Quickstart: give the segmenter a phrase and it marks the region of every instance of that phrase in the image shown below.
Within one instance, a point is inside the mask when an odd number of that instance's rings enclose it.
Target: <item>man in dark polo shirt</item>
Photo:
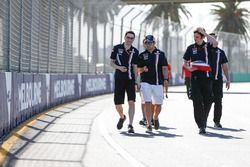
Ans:
[[[151,121],[152,113],[153,111],[153,117],[154,127],[156,130],[159,128],[159,124],[158,115],[160,114],[161,110],[161,106],[163,102],[163,98],[164,96],[163,91],[163,86],[167,86],[168,82],[168,71],[167,69],[168,63],[164,53],[155,47],[155,39],[153,35],[147,35],[144,40],[145,44],[146,50],[139,55],[138,64],[138,71],[140,74],[140,88],[142,103],[145,104],[145,114],[147,122],[147,129],[148,131],[152,131]],[[151,107],[153,103],[154,107],[152,112]]]
[[[199,129],[199,133],[201,134],[205,134],[206,130],[207,114],[209,110],[211,101],[212,86],[211,77],[211,73],[207,71],[203,71],[200,69],[188,65],[188,61],[192,62],[191,63],[191,64],[195,61],[202,61],[207,65],[211,63],[212,51],[213,47],[217,47],[218,43],[215,38],[207,34],[203,28],[197,28],[194,32],[194,39],[195,43],[188,46],[185,53],[183,57],[184,61],[184,67],[190,71],[191,71],[191,88],[192,98],[194,110],[194,115],[195,121]],[[204,41],[205,36],[210,42],[209,44]]]
[[[123,112],[123,109],[122,104],[124,104],[125,92],[127,93],[128,102],[129,108],[128,110],[129,118],[128,133],[134,133],[133,122],[134,115],[135,109],[135,105],[134,103],[136,98],[135,91],[135,86],[136,70],[136,66],[139,52],[136,48],[132,46],[132,44],[135,38],[135,33],[132,31],[127,31],[124,38],[125,42],[121,44],[114,46],[110,57],[111,59],[111,66],[115,69],[115,73],[114,77],[115,81],[114,98],[114,101],[116,108],[117,111],[120,116],[120,118],[117,124],[117,129],[121,129],[126,118],[126,117]]]
[[[230,79],[228,67],[228,60],[223,50],[217,47],[212,50],[212,55],[213,55],[211,60],[212,74],[212,96],[214,104],[214,117],[213,119],[215,128],[222,128],[222,126],[220,122],[222,114],[222,108],[223,88],[223,82],[222,69],[226,79],[226,88],[229,89],[230,87]],[[217,37],[214,32],[209,34],[214,37],[216,39]],[[208,116],[209,112],[208,114],[207,112],[207,118]]]

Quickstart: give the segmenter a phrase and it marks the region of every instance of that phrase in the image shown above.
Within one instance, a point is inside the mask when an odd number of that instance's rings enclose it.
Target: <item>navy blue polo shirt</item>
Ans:
[[[147,66],[148,70],[148,72],[142,72],[140,75],[141,82],[145,82],[150,84],[153,85],[162,85],[164,80],[163,76],[163,72],[162,68],[163,66],[167,66],[168,64],[167,58],[165,57],[165,53],[156,48],[152,53],[151,53],[146,50],[139,55],[138,63],[138,67],[142,67]]]
[[[115,60],[115,64],[119,66],[124,66],[128,69],[127,72],[121,72],[120,70],[116,69],[115,74],[115,79],[124,79],[135,80],[135,76],[132,64],[137,64],[138,56],[139,52],[135,47],[131,46],[129,50],[125,50],[124,43],[123,44],[115,45],[113,49],[110,58],[114,60]]]
[[[203,41],[204,42],[200,45],[196,44],[196,43],[189,46],[188,47],[183,57],[184,60],[188,61],[190,60],[191,62],[195,61],[200,60],[209,64],[210,66],[211,64],[211,58],[212,54],[211,51],[213,47],[212,46],[212,45]],[[208,73],[203,71],[196,70],[190,73],[193,75],[191,76],[195,76],[199,78],[211,77],[211,72]]]
[[[222,64],[227,63],[228,61],[227,56],[226,58],[225,52],[221,49],[217,47],[215,48],[213,48],[212,51],[211,65],[212,71],[212,78],[215,80],[221,80],[223,79],[222,72]]]

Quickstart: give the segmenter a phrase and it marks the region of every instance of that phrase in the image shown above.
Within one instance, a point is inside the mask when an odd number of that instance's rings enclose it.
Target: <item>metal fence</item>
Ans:
[[[127,5],[118,1],[108,0],[99,1],[97,0],[86,1],[76,0],[0,0],[0,71],[10,71],[40,73],[104,73],[114,71],[109,65],[109,58],[112,47],[116,44],[121,43],[125,32],[131,29],[136,32],[136,39],[133,45],[141,51],[143,50],[142,43],[142,38],[147,34],[153,34],[157,39],[157,47],[165,51],[168,59],[172,67],[172,73],[181,73],[182,57],[187,45],[193,43],[193,32],[194,27],[180,27],[173,23],[166,25],[163,24],[157,27],[150,26],[146,26],[143,21],[149,13],[147,12],[150,6],[141,6],[141,8]],[[225,51],[229,58],[231,71],[238,72],[250,72],[250,57],[248,43],[235,34],[219,33],[220,45]],[[167,36],[162,32],[167,28],[169,32]],[[159,24],[163,23],[160,20]]]

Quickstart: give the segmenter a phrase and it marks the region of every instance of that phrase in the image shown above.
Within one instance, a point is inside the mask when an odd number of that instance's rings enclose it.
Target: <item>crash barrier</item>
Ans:
[[[232,80],[235,82],[250,82],[250,73],[232,73],[232,76],[231,74],[232,78],[231,76]]]
[[[26,73],[6,72],[2,72],[0,75],[0,139],[7,135],[10,131],[21,123],[37,114],[60,104],[87,97],[105,94],[113,92],[113,84],[114,86],[113,74],[100,74],[96,75],[84,74],[40,74]],[[250,81],[250,74],[231,74],[232,82],[245,81]],[[172,77],[170,81],[170,85],[183,85],[183,80],[180,74],[176,73],[172,73]]]
[[[7,135],[10,131],[24,121],[37,114],[48,109],[57,105],[81,98],[104,94],[112,92],[113,88],[113,75],[111,74],[92,75],[74,74],[40,74],[24,73],[8,72],[0,73],[0,139]]]

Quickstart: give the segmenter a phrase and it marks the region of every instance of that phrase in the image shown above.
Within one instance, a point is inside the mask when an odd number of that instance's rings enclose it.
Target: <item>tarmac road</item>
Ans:
[[[42,166],[79,167],[83,166],[90,167],[126,167],[130,166],[141,167],[218,167],[250,167],[250,162],[249,158],[250,152],[250,114],[249,110],[250,106],[250,83],[235,83],[231,85],[230,91],[225,91],[223,103],[222,129],[213,128],[213,112],[211,112],[208,121],[207,135],[199,135],[197,127],[194,120],[193,112],[192,101],[188,100],[183,86],[169,88],[169,98],[165,99],[159,119],[160,123],[160,130],[155,130],[151,133],[145,133],[146,129],[138,124],[141,118],[140,101],[139,94],[137,97],[135,118],[134,121],[135,134],[127,134],[127,119],[122,130],[117,130],[116,125],[119,118],[115,110],[113,102],[113,95],[107,95],[85,99],[63,105],[53,109],[41,115],[26,123],[20,128],[14,131],[2,146],[0,159],[5,166],[29,167],[34,166],[38,167]],[[127,115],[127,105],[124,105],[125,114]],[[8,152],[8,156],[3,154]]]

